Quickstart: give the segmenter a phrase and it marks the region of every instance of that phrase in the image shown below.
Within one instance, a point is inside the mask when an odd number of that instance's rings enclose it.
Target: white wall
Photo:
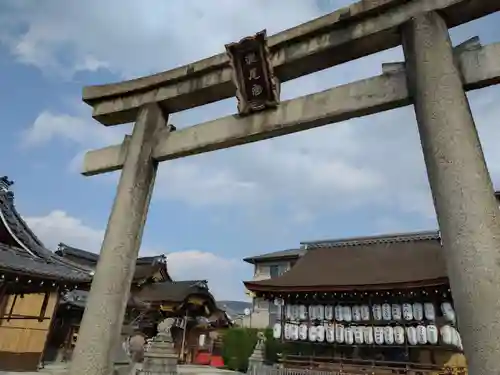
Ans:
[[[248,324],[248,327],[257,328],[266,328],[273,324],[278,315],[278,308],[271,302],[257,298],[253,298],[253,307],[251,315],[248,320],[245,320],[245,324]],[[288,260],[287,261],[283,261],[261,262],[255,265],[253,281],[258,281],[272,278],[270,273],[276,273],[272,276],[278,276],[289,270],[294,263]]]

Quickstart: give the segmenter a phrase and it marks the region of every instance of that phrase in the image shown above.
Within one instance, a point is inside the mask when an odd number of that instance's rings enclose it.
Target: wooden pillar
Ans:
[[[472,115],[459,72],[455,64],[447,26],[439,14],[432,12],[414,18],[406,24],[403,30],[404,49],[407,63],[408,80],[417,120],[424,157],[440,229],[451,287],[458,319],[458,328],[462,335],[470,374],[496,375],[500,366],[500,255],[500,213]]]
[[[140,111],[131,136],[125,161],[101,250],[100,257],[92,284],[85,312],[79,332],[79,336],[70,369],[70,375],[110,375],[112,371],[114,349],[119,339],[136,263],[157,169],[157,162],[151,158],[160,130],[169,131],[166,126],[167,120],[159,107],[155,103],[143,107]]]

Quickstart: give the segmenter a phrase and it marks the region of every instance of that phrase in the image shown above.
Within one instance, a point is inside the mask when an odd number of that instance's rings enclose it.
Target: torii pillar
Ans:
[[[69,372],[70,375],[110,375],[113,370],[113,353],[119,339],[144,227],[152,192],[158,164],[152,157],[152,152],[161,129],[168,132],[167,121],[158,105],[152,104],[144,107],[140,110],[129,143],[114,202],[103,241],[99,260],[89,296]]]
[[[500,212],[475,125],[459,71],[456,65],[446,23],[438,13],[432,12],[415,17],[404,26],[403,33],[403,44],[407,62],[408,82],[415,109],[424,157],[442,238],[450,282],[470,375],[499,375],[500,364]]]

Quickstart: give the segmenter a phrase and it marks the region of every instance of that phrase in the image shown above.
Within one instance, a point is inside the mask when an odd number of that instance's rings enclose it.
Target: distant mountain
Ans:
[[[222,301],[217,301],[217,305],[222,309],[226,311],[228,315],[232,316],[243,315],[246,308],[251,308],[253,303],[249,302],[239,301],[232,301],[224,300]]]

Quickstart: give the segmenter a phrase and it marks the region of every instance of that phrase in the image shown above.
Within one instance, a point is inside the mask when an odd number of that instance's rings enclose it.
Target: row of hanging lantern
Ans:
[[[374,327],[370,326],[345,326],[341,324],[309,325],[305,324],[295,324],[285,323],[282,330],[282,324],[276,323],[273,328],[273,336],[277,339],[281,338],[282,333],[285,340],[298,341],[325,342],[329,343],[350,344],[404,345],[406,341],[410,346],[427,344],[436,345],[439,341],[443,344],[455,347],[462,350],[462,342],[459,332],[453,327],[449,325],[445,325],[439,330],[434,324],[411,326],[406,327],[400,326],[378,326]]]
[[[413,303],[393,304],[386,303],[382,304],[374,304],[370,306],[366,305],[322,305],[285,305],[285,318],[287,321],[322,320],[344,322],[358,322],[375,320],[378,321],[421,321],[425,320],[432,321],[436,321],[436,310],[433,302],[426,302],[424,303],[417,302]],[[456,319],[454,310],[450,302],[443,302],[440,306],[443,317],[449,322],[454,324]]]

